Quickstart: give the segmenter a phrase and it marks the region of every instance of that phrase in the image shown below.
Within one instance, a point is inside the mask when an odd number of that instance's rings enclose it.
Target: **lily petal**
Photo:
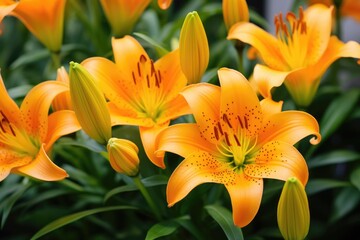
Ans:
[[[18,126],[20,125],[21,115],[19,107],[17,105],[9,95],[6,89],[2,78],[0,73],[0,97],[1,95],[0,102],[0,106],[1,116],[0,116],[2,119],[5,115],[9,122]]]
[[[57,95],[61,93],[69,90],[69,87],[64,83],[56,81],[47,81],[39,84],[32,88],[29,92],[24,99],[20,108],[23,115],[23,122],[27,124],[26,128],[27,132],[32,134],[35,136],[40,136],[40,140],[45,140],[47,136],[48,126],[48,115],[49,109],[53,100]]]
[[[0,23],[2,22],[3,18],[12,12],[16,7],[19,3],[19,2],[12,1],[6,0],[1,0],[0,3],[1,4],[0,9]]]
[[[163,156],[159,156],[155,154],[156,148],[156,139],[159,133],[169,125],[169,121],[160,125],[153,125],[155,126],[149,128],[140,126],[139,129],[141,140],[147,155],[152,163],[153,163],[157,166],[163,169],[165,169],[164,158]]]
[[[239,72],[232,69],[224,68],[218,69],[218,74],[221,86],[221,111],[220,116],[224,121],[225,116],[231,124],[231,126],[236,126],[243,127],[239,123],[240,120],[246,123],[247,126],[245,128],[249,136],[255,136],[258,132],[259,126],[261,126],[262,118],[262,114],[261,109],[258,98],[255,92],[246,78]]]
[[[305,187],[308,180],[308,170],[307,165],[305,160],[299,151],[294,147],[292,145],[285,142],[275,141],[271,141],[263,146],[260,150],[256,157],[254,164],[250,164],[246,165],[244,172],[251,177],[276,179],[285,181],[289,178],[294,176],[300,180]]]
[[[252,178],[243,174],[239,174],[233,184],[225,185],[229,193],[231,199],[233,215],[234,224],[240,227],[243,227],[249,224],[254,218],[259,209],[262,197],[263,189],[263,179]]]
[[[260,103],[264,117],[265,118],[269,117],[274,114],[279,113],[280,113],[282,109],[283,101],[276,102],[269,98],[265,98],[261,100]]]
[[[312,65],[319,61],[320,58],[323,54],[327,47],[330,37],[332,28],[331,30],[332,15],[333,7],[328,7],[322,4],[318,4],[310,6],[304,13],[304,17],[307,25],[307,36],[306,40],[307,40],[306,46],[307,51],[306,56],[306,61],[308,65]]]
[[[158,6],[163,10],[164,10],[168,9],[172,2],[172,0],[158,0]]]
[[[44,148],[44,144],[43,144],[39,151],[39,152],[36,158],[28,164],[24,166],[17,168],[13,169],[12,173],[13,172],[27,175],[28,176],[33,177],[40,180],[49,181],[56,181],[61,180],[67,177],[68,175],[65,170],[64,170],[53,163],[49,158]]]
[[[22,157],[10,150],[5,148],[4,149],[2,145],[0,145],[0,153],[1,157],[0,164],[0,182],[6,178],[10,173],[13,168],[15,168],[28,164],[32,159],[28,156]]]
[[[199,151],[213,152],[213,149],[216,149],[216,147],[205,139],[200,133],[197,124],[193,124],[177,124],[170,126],[164,130],[159,133],[157,140],[157,150],[156,155],[161,154],[166,151],[175,153],[185,158],[187,156],[194,152]]]
[[[138,61],[139,63],[140,56],[144,56],[146,59],[150,59],[148,55],[144,49],[136,39],[128,35],[124,36],[126,37],[120,38],[112,38],[112,45],[114,56],[115,62],[119,69],[126,73],[124,79],[132,79],[129,69],[134,69],[132,70],[138,72],[137,65]]]
[[[261,146],[267,142],[272,141],[283,141],[293,145],[303,138],[311,135],[315,135],[310,141],[310,143],[315,144],[319,143],[321,140],[321,136],[319,132],[319,126],[315,118],[309,114],[305,112],[299,111],[285,111],[272,115],[264,120],[263,126],[265,126],[262,131],[260,131],[258,138],[258,145]]]
[[[205,83],[197,83],[199,84],[188,85],[181,94],[184,96],[190,107],[198,124],[201,133],[208,141],[216,144],[217,140],[214,134],[214,128],[217,123],[220,119],[220,111],[219,113],[220,105],[220,88],[217,86]]]
[[[277,87],[281,86],[290,72],[285,71],[280,71],[274,70],[264,65],[257,64],[254,68],[253,78],[260,94],[265,98],[272,98],[272,96],[271,91],[273,87]]]
[[[139,126],[150,127],[154,125],[154,122],[149,118],[142,118],[137,117],[137,113],[131,110],[118,108],[118,105],[111,102],[108,102],[107,106],[108,106],[109,111],[111,119],[111,124],[112,126],[119,125],[128,125]]]
[[[45,150],[49,150],[50,148],[56,140],[60,137],[77,131],[81,129],[81,127],[78,121],[74,112],[69,110],[62,110],[52,113],[49,117],[48,126],[48,134],[47,138],[45,142]]]
[[[161,77],[162,91],[167,99],[171,99],[175,97],[187,84],[187,80],[185,76],[181,70],[180,61],[179,50],[175,50],[165,55],[159,59],[155,63],[155,69],[161,72]]]
[[[192,112],[190,107],[182,95],[179,95],[174,98],[174,99],[167,103],[164,109],[163,115],[164,119],[174,119],[180,116],[181,116],[193,113]]]
[[[172,206],[176,203],[181,200],[193,189],[197,186],[203,183],[211,183],[209,182],[227,184],[233,183],[233,181],[236,177],[236,173],[224,162],[222,162],[217,159],[209,153],[204,151],[196,151],[186,157],[178,166],[173,172],[169,179],[166,192],[167,198],[168,206]]]
[[[265,64],[276,70],[283,70],[288,68],[288,67],[282,55],[278,46],[278,40],[273,36],[254,24],[247,22],[241,22],[233,25],[230,29],[228,34],[227,39],[237,39],[250,45],[256,48]]]

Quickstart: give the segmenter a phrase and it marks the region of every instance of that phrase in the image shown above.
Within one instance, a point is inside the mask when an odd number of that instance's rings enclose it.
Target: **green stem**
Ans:
[[[56,70],[61,67],[61,65],[60,52],[51,52],[51,57],[54,68]]]
[[[239,64],[238,68],[239,72],[240,72],[245,75],[244,70],[244,56],[243,58],[244,50],[244,44],[242,42],[238,41],[236,41],[235,46],[236,49],[238,54]]]
[[[135,184],[138,188],[147,202],[150,207],[158,220],[161,221],[162,218],[161,217],[160,212],[157,206],[150,195],[148,191],[142,182],[139,176],[137,176],[132,178]]]

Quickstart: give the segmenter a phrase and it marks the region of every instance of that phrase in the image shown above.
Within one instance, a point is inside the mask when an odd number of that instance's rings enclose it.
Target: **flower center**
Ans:
[[[279,46],[282,53],[289,67],[289,70],[294,68],[303,67],[306,63],[306,55],[307,51],[306,47],[307,35],[307,26],[304,17],[304,13],[302,7],[299,7],[299,15],[298,19],[293,12],[288,12],[286,15],[286,22],[285,22],[281,13],[274,18],[274,22],[276,30],[276,35],[280,42]]]
[[[35,158],[40,148],[40,143],[26,134],[25,131],[21,130],[11,123],[5,114],[1,109],[0,111],[0,144],[5,145],[6,147],[11,149],[19,154],[31,156]]]
[[[164,101],[164,95],[161,90],[162,80],[162,76],[160,70],[155,68],[153,60],[149,59],[145,56],[141,55],[135,69],[132,73],[133,82],[137,89],[136,108],[144,115],[140,117],[153,119],[152,120],[156,123],[158,119],[162,112],[162,106]]]
[[[239,170],[243,169],[245,165],[253,162],[254,158],[251,152],[256,145],[257,139],[249,135],[249,131],[248,118],[245,116],[236,116],[237,121],[236,128],[231,124],[227,115],[228,114],[223,114],[221,121],[218,122],[216,126],[214,126],[214,133],[215,137],[218,141],[217,148],[221,154],[227,158],[227,160],[233,168],[235,170]]]

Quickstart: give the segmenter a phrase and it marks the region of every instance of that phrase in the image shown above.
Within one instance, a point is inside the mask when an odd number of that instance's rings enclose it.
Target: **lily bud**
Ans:
[[[308,201],[304,186],[302,184],[297,178],[291,177],[286,181],[284,186],[279,200],[277,213],[278,223],[279,228],[281,233],[285,240],[291,239],[292,240],[303,240],[308,233],[310,222],[310,215]]]
[[[158,5],[160,8],[160,9],[164,10],[168,9],[172,2],[172,0],[158,0]]]
[[[129,176],[136,176],[139,171],[139,165],[140,161],[138,155],[138,147],[132,142],[126,139],[110,138],[107,145],[107,149],[109,156],[109,160],[112,167],[115,171],[121,173],[125,174]]]
[[[54,111],[65,110],[72,110],[72,107],[70,93],[68,90],[67,92],[65,92],[61,93],[54,98],[52,105]],[[69,85],[69,77],[64,67],[62,67],[57,70],[57,76],[56,81],[62,82],[68,85]]]
[[[70,72],[69,76],[70,80],[70,94],[74,111],[83,130],[92,138],[101,144],[106,144],[111,137],[111,123],[110,114],[108,110],[106,100],[103,94],[96,85],[92,75],[79,63],[70,62]]]
[[[187,14],[180,32],[179,48],[180,56],[180,62],[182,70],[188,80],[188,84],[199,83],[208,65],[209,61],[209,48],[206,33],[201,20],[197,12],[194,11]]]
[[[241,21],[248,22],[249,20],[249,13],[248,6],[246,0],[223,0],[222,2],[223,16],[226,27],[228,30],[234,24],[238,22],[243,22]]]

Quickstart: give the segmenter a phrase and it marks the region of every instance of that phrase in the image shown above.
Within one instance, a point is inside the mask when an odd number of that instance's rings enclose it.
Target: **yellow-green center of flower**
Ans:
[[[162,108],[164,103],[164,99],[165,95],[161,91],[162,80],[162,76],[160,70],[155,67],[153,60],[149,59],[145,56],[141,55],[134,70],[132,73],[133,82],[136,86],[137,92],[137,96],[134,100],[135,106],[141,114],[140,117],[153,119],[151,120],[156,123],[158,118],[160,117],[163,111]]]
[[[0,110],[0,143],[7,148],[11,149],[18,154],[22,155],[26,155],[35,158],[39,151],[40,147],[40,142],[32,138],[22,129],[20,129],[10,122],[2,110]]]
[[[279,40],[279,47],[284,58],[288,65],[289,70],[305,66],[306,62],[306,57],[307,51],[305,42],[307,37],[307,26],[304,17],[303,9],[300,6],[299,11],[299,15],[298,19],[293,12],[288,12],[286,15],[285,22],[281,13],[275,17],[274,22],[276,30],[276,35]]]
[[[235,116],[238,122],[237,126],[233,126],[230,122],[227,114],[223,114],[221,121],[218,122],[216,126],[214,126],[214,133],[215,137],[218,141],[217,148],[222,155],[226,157],[227,160],[233,168],[235,170],[242,170],[246,164],[252,163],[254,160],[254,155],[252,151],[256,145],[257,139],[249,135],[248,127],[249,129],[248,118],[245,116]]]

